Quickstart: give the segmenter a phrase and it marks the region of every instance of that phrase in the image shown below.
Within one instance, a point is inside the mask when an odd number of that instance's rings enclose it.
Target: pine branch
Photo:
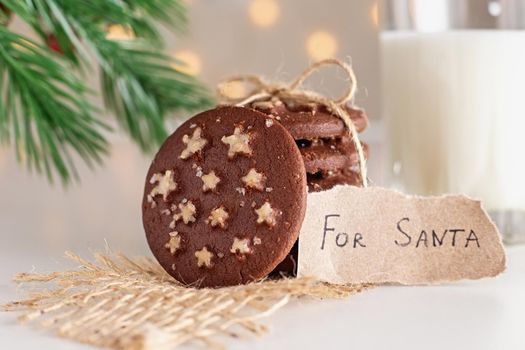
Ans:
[[[67,67],[58,63],[57,57],[52,57],[47,49],[19,35],[12,33],[4,27],[0,26],[0,88],[0,140],[14,145],[18,158],[25,161],[27,166],[40,172],[44,171],[52,181],[55,171],[66,184],[77,174],[70,155],[72,150],[76,152],[89,164],[100,161],[102,155],[106,152],[107,144],[101,133],[106,127],[103,123],[92,116],[94,109],[86,100],[86,89],[83,83],[70,73]]]
[[[0,0],[4,4],[34,29],[44,42],[53,34],[63,54],[61,58],[69,61],[72,68],[83,74],[94,72],[93,59],[101,70],[101,92],[104,98],[105,106],[115,114],[118,123],[143,150],[150,150],[165,140],[167,133],[165,125],[167,116],[174,111],[181,110],[190,111],[208,106],[212,102],[207,92],[194,78],[171,67],[172,59],[161,52],[163,42],[155,22],[162,21],[177,30],[183,29],[186,22],[186,11],[180,0]],[[12,88],[4,94],[6,103],[16,101],[28,113],[26,118],[40,133],[41,124],[37,122],[47,107],[37,105],[38,101],[34,101],[36,88],[32,88],[33,79],[37,80],[36,75],[29,75],[21,89],[18,81],[18,88]],[[75,124],[77,118],[84,118],[86,130],[96,130],[100,126],[93,117],[93,108],[85,106],[81,109],[78,103],[85,100],[85,88],[80,84],[76,90],[69,91],[69,97],[74,96],[74,103],[65,103],[62,110],[65,124]],[[14,107],[6,108],[0,106],[0,113],[6,116],[6,122],[0,121],[0,135],[13,133],[1,129],[13,124],[14,135],[23,134],[17,121],[20,114]],[[137,38],[129,41],[116,41],[108,39],[106,31],[109,25],[117,24],[130,29]],[[66,151],[52,152],[54,164],[61,175],[69,175],[65,171],[68,158]],[[74,149],[88,161],[101,155],[99,147],[78,146]],[[38,171],[42,153],[33,150],[32,142],[24,148]],[[45,48],[39,47],[39,55],[32,51],[33,59],[44,65]],[[66,138],[54,140],[54,149],[62,150]],[[25,68],[12,65],[9,70],[23,76]],[[0,38],[0,45],[9,46],[5,38]],[[71,110],[72,106],[79,109],[81,113]],[[42,163],[46,169],[49,161]],[[69,73],[61,73],[72,79]],[[51,60],[55,62],[60,59],[55,57]],[[25,98],[24,93],[33,98]],[[64,93],[56,98],[63,98]],[[46,61],[45,65],[53,63]]]

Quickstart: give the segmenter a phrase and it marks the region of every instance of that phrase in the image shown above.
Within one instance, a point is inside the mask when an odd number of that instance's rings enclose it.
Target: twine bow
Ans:
[[[322,105],[343,121],[351,139],[355,146],[358,155],[360,175],[363,187],[368,187],[366,164],[363,147],[358,137],[358,133],[354,124],[344,106],[347,102],[352,100],[356,92],[357,82],[354,71],[348,64],[336,59],[331,58],[316,62],[309,67],[291,83],[275,82],[267,82],[262,77],[255,75],[240,75],[231,77],[218,85],[217,90],[219,97],[224,103],[239,106],[245,106],[252,103],[278,100],[283,102],[290,101],[307,104],[312,103]],[[301,87],[307,78],[322,67],[323,66],[334,65],[340,67],[349,76],[348,84],[345,93],[337,99],[333,99],[313,91],[301,89]],[[245,83],[253,85],[253,89],[245,95],[240,97],[233,97],[227,90],[227,86],[233,83]]]

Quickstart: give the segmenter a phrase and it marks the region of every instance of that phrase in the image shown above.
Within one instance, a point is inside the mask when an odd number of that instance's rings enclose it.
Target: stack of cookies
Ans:
[[[342,120],[330,112],[323,106],[314,104],[304,105],[298,105],[294,103],[284,103],[276,99],[276,101],[258,102],[253,103],[251,107],[266,114],[271,118],[285,127],[294,139],[300,150],[305,166],[309,192],[316,192],[326,190],[340,184],[360,186],[362,181],[359,172],[359,159],[357,151]],[[363,110],[347,106],[345,108],[352,120],[358,132],[362,132],[368,125],[368,118]],[[368,145],[362,142],[364,154],[367,158]]]

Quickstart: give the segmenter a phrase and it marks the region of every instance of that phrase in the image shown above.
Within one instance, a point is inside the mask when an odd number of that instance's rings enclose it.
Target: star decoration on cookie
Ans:
[[[201,179],[203,182],[202,190],[205,192],[216,189],[217,185],[221,180],[220,179],[215,173],[213,170],[209,173],[201,176]]]
[[[276,222],[276,212],[271,206],[269,202],[265,202],[262,206],[257,209],[254,210],[258,217],[257,220],[257,224],[260,224],[265,223],[270,227],[271,227],[275,226]]]
[[[235,237],[233,243],[231,247],[230,252],[234,254],[238,253],[243,254],[250,253],[251,251],[248,244],[249,244],[249,239],[240,239],[236,237]]]
[[[197,152],[201,151],[206,144],[207,144],[207,140],[201,137],[202,130],[200,127],[196,127],[191,137],[187,135],[183,136],[182,140],[186,147],[181,153],[180,156],[181,159],[186,159]]]
[[[264,188],[264,183],[266,179],[266,178],[263,174],[258,172],[255,168],[251,168],[247,174],[241,178],[241,179],[244,183],[246,187],[253,188],[258,189],[256,190],[262,191]]]
[[[202,249],[195,252],[195,256],[197,259],[197,266],[200,267],[204,266],[209,268],[210,266],[211,268],[211,260],[214,255],[214,254],[209,251],[208,251],[206,247],[203,247]]]
[[[181,219],[186,224],[191,222],[195,222],[196,218],[196,208],[194,204],[190,201],[189,201],[179,203],[177,207],[173,206],[172,209],[174,212],[178,207],[178,212],[174,213],[173,220],[170,224],[170,228],[174,228],[177,221]]]
[[[242,153],[246,155],[252,155],[252,150],[249,144],[250,139],[250,135],[247,133],[243,133],[240,127],[235,127],[233,135],[227,136],[223,136],[221,140],[223,143],[229,145],[228,156],[229,158],[233,158],[237,153]]]
[[[165,248],[169,250],[172,255],[174,255],[176,251],[180,248],[181,239],[177,231],[174,231],[169,233],[170,238],[168,242],[165,244]]]
[[[156,173],[151,177],[150,182],[152,184],[158,183],[150,192],[148,196],[148,202],[152,204],[153,208],[155,205],[153,198],[158,195],[162,195],[165,202],[169,194],[177,189],[177,184],[174,180],[174,173],[172,170],[168,170],[163,173],[165,174],[160,173]]]
[[[210,214],[207,221],[212,227],[214,227],[218,226],[223,229],[226,227],[226,221],[229,217],[228,213],[223,206],[220,206],[220,207],[213,209]]]

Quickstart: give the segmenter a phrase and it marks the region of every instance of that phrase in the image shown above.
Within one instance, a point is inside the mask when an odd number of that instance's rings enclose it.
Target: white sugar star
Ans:
[[[255,168],[251,168],[247,174],[241,178],[244,183],[245,183],[246,187],[253,188],[254,188],[261,191],[264,189],[265,176],[261,173],[257,172]]]
[[[206,247],[203,247],[202,249],[195,252],[195,256],[197,259],[197,266],[200,267],[204,266],[209,268],[210,266],[211,268],[211,260],[214,255],[214,254],[208,251]]]
[[[250,135],[247,133],[242,133],[241,128],[236,127],[233,134],[229,136],[223,136],[221,140],[225,144],[229,145],[228,156],[229,158],[233,158],[237,153],[242,153],[246,155],[252,155],[252,150],[249,144],[250,139]]]
[[[251,250],[248,245],[249,243],[249,239],[239,239],[235,236],[230,252],[234,254],[238,253],[243,254],[249,253],[252,251]]]
[[[226,225],[226,221],[229,217],[229,213],[225,210],[223,206],[220,206],[220,207],[213,209],[210,214],[207,221],[212,227],[220,226],[223,230],[224,229]]]
[[[214,171],[212,171],[209,173],[201,176],[201,179],[203,182],[202,190],[205,192],[216,189],[217,184],[221,181],[219,177],[217,176],[216,175]]]
[[[178,212],[174,213],[173,217],[173,221],[170,224],[170,228],[174,228],[177,221],[181,219],[186,225],[190,222],[195,222],[196,207],[195,206],[191,201],[187,201],[186,203],[179,203],[177,207],[173,207],[172,210],[174,211],[178,208]]]
[[[160,173],[156,173],[151,177],[150,182],[151,184],[158,183],[150,192],[147,198],[149,203],[152,203],[153,208],[155,205],[153,198],[158,195],[162,195],[165,202],[169,194],[177,189],[177,184],[174,180],[174,172],[171,170],[167,170],[164,174]]]
[[[176,251],[180,248],[181,239],[177,231],[175,231],[169,233],[170,237],[169,241],[165,244],[165,248],[169,250],[172,255],[174,255]]]
[[[266,223],[268,226],[273,227],[276,223],[276,212],[271,206],[269,202],[265,202],[260,208],[254,210],[258,217],[256,222],[259,224]]]
[[[191,139],[188,135],[184,135],[182,139],[183,143],[186,144],[186,148],[181,152],[180,157],[182,159],[186,159],[195,153],[202,150],[203,147],[207,144],[207,140],[202,138],[201,133],[202,131],[200,127],[197,127],[192,134]]]

